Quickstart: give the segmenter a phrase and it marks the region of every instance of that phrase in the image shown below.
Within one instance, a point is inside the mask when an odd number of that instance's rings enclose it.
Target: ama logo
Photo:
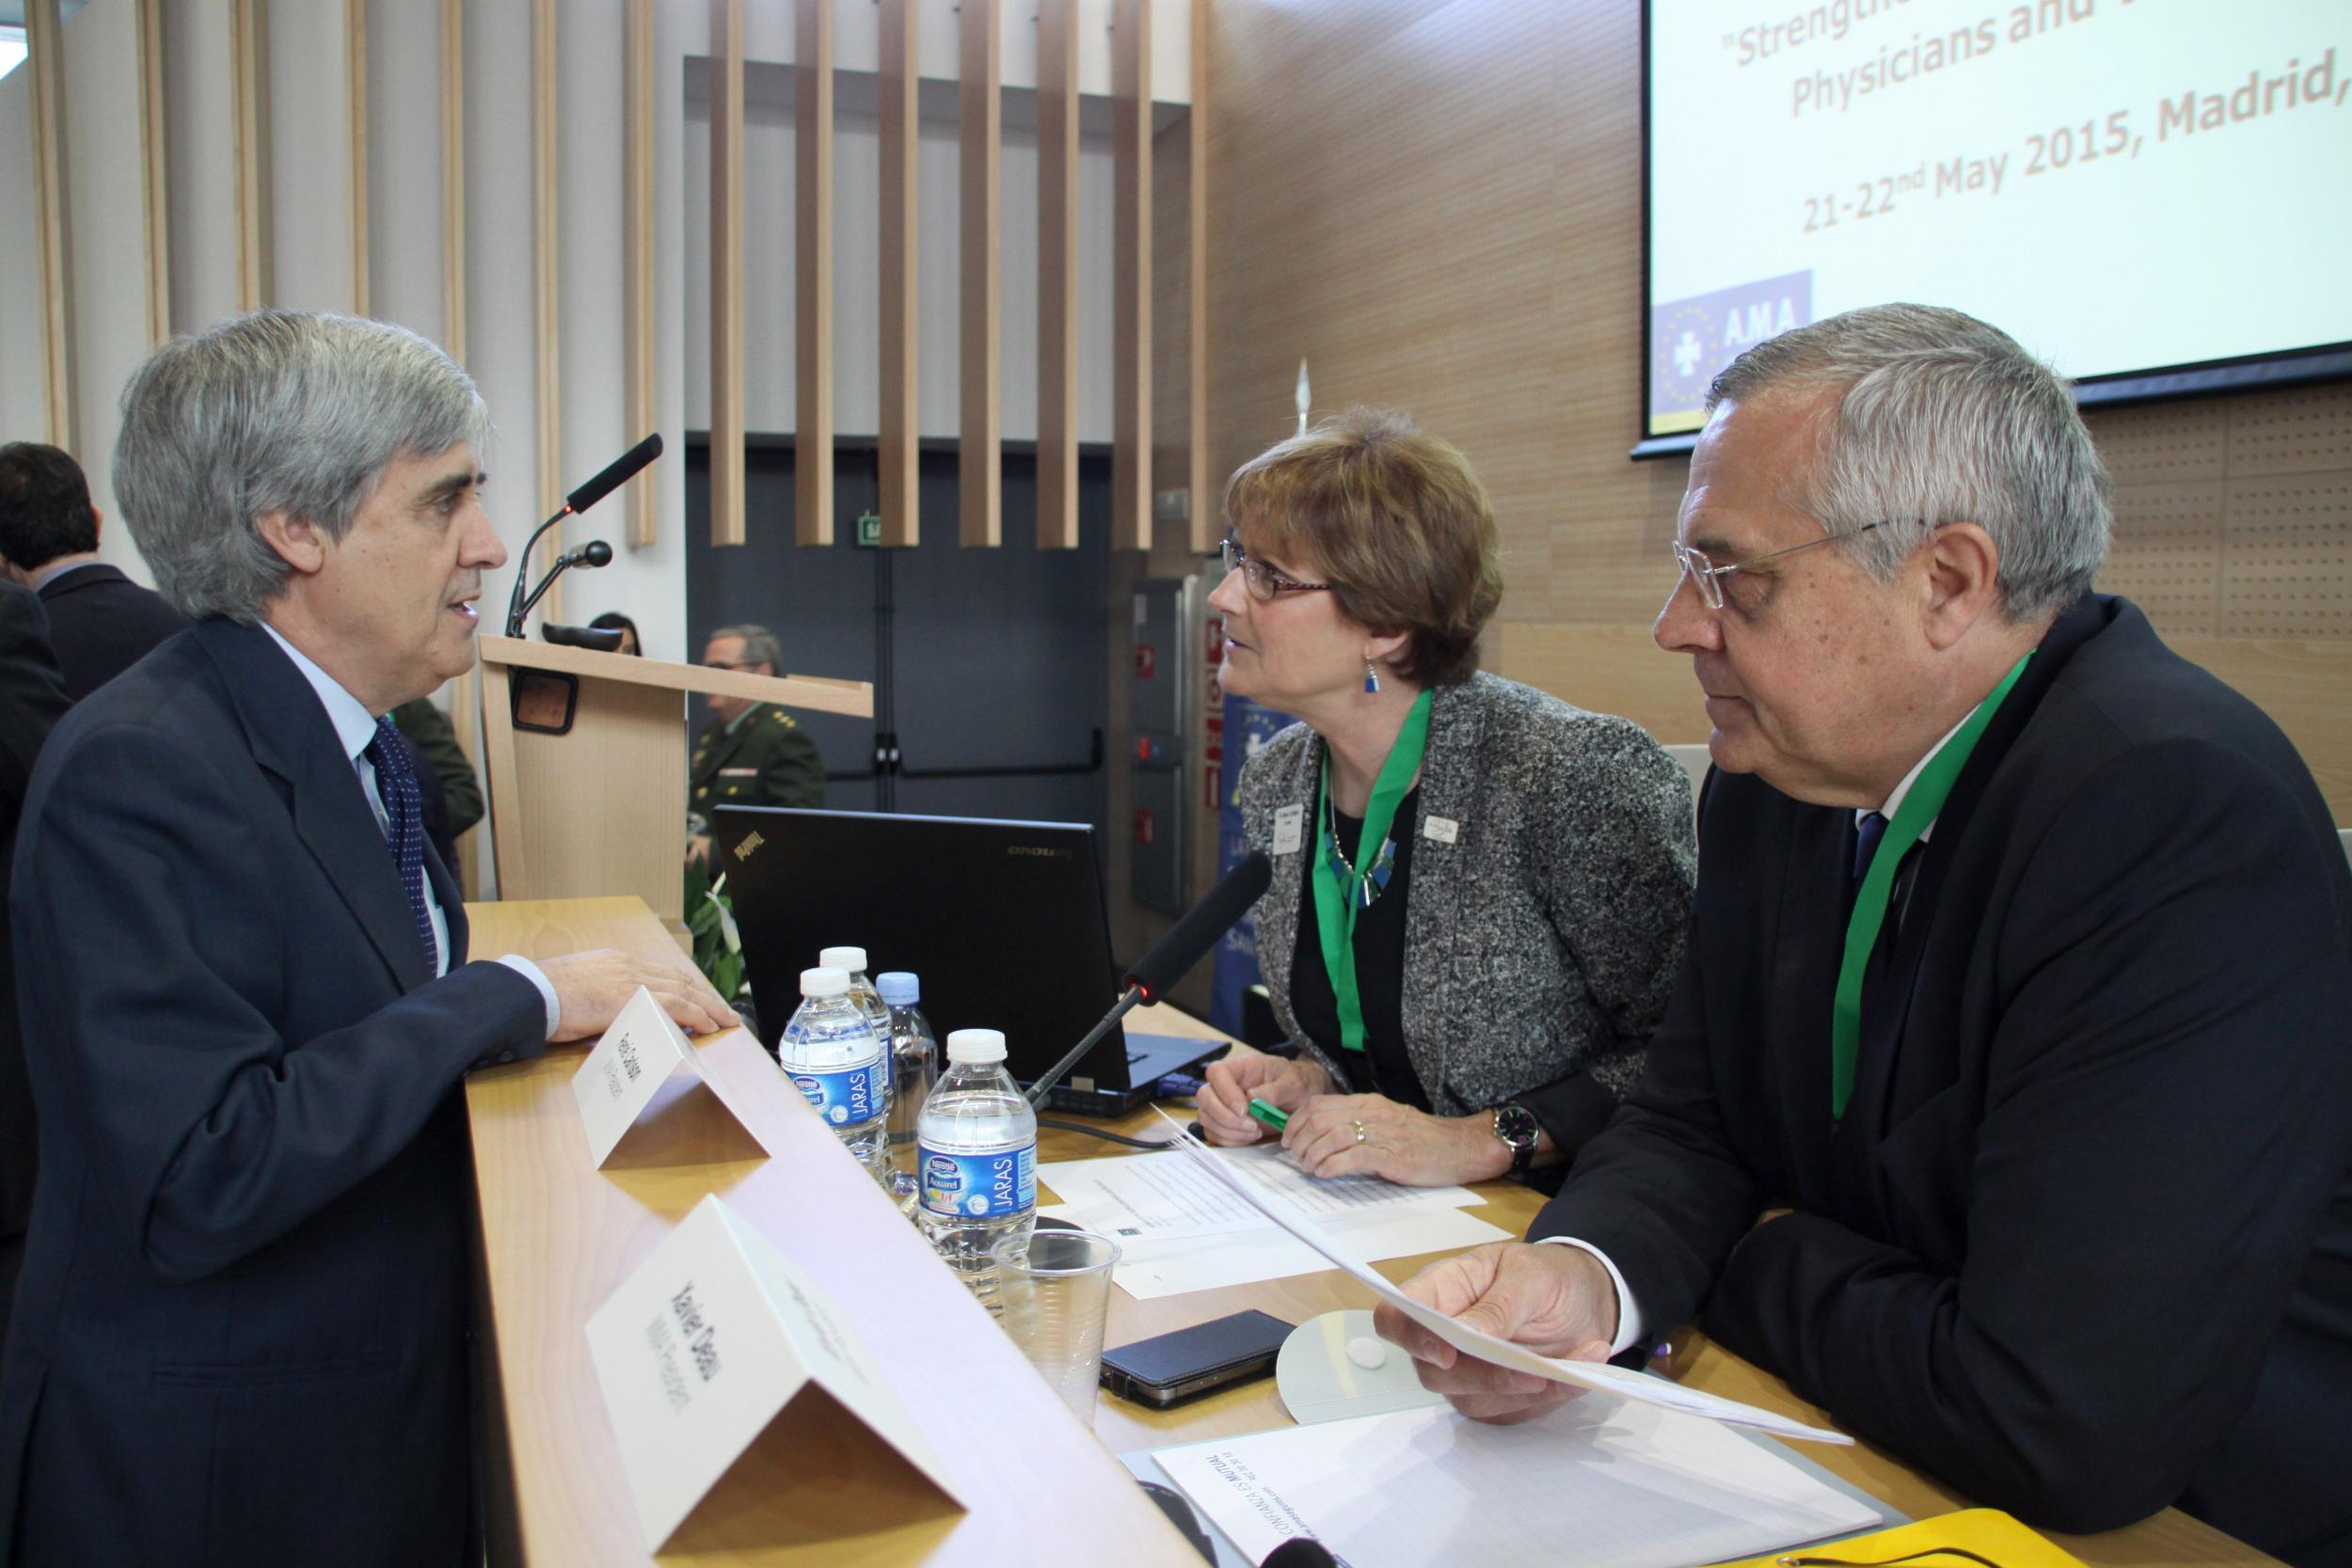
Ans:
[[[1812,321],[1811,271],[1807,270],[1659,305],[1652,309],[1649,337],[1649,425],[1652,435],[1696,429],[1703,423],[1705,399],[1711,380],[1745,348]]]

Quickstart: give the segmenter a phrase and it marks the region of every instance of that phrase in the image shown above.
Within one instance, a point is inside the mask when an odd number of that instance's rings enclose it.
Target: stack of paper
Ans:
[[[1416,1568],[1464,1563],[1573,1563],[1579,1568],[1672,1568],[1738,1557],[1867,1528],[1883,1518],[1878,1511],[1820,1481],[1772,1449],[1714,1422],[1640,1403],[1585,1398],[1523,1426],[1485,1426],[1440,1408],[1299,1427],[1158,1451],[1154,1460],[1249,1561],[1257,1561],[1287,1539],[1313,1535],[1353,1568]]]
[[[1064,1201],[1040,1211],[1120,1240],[1123,1254],[1115,1280],[1133,1296],[1146,1298],[1316,1272],[1330,1266],[1329,1260],[1277,1224],[1243,1192],[1273,1195],[1294,1210],[1316,1215],[1359,1258],[1376,1259],[1452,1250],[1508,1237],[1506,1232],[1463,1212],[1485,1201],[1466,1188],[1405,1188],[1373,1177],[1309,1178],[1273,1144],[1201,1154],[1244,1185],[1237,1190],[1184,1151],[1048,1164],[1038,1167],[1038,1180]]]

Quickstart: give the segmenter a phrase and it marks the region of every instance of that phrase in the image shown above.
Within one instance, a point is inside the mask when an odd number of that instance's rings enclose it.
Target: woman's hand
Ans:
[[[1491,1116],[1481,1112],[1466,1117],[1442,1117],[1422,1112],[1377,1095],[1325,1096],[1310,1100],[1302,1110],[1294,1113],[1281,1141],[1304,1170],[1319,1178],[1369,1173],[1403,1185],[1442,1186],[1499,1178],[1511,1168],[1510,1151],[1492,1133]]]
[[[1262,1099],[1279,1109],[1294,1112],[1316,1096],[1327,1094],[1332,1083],[1324,1069],[1309,1059],[1292,1060],[1237,1048],[1226,1057],[1209,1065],[1196,1104],[1203,1132],[1212,1145],[1236,1146],[1250,1144],[1269,1135],[1272,1131],[1248,1114],[1251,1098]]]

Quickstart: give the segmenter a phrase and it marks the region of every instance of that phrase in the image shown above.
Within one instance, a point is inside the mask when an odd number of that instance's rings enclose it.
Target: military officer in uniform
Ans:
[[[816,807],[824,805],[824,774],[818,748],[789,714],[773,705],[714,693],[706,698],[712,719],[698,737],[690,770],[689,859],[707,854],[710,810],[722,804]],[[710,637],[702,661],[707,667],[766,675],[778,674],[782,652],[774,636],[761,626],[743,625],[721,628]]]

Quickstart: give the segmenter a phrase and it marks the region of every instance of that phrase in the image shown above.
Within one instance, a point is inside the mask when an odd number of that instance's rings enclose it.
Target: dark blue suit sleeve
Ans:
[[[28,1033],[74,1114],[91,1118],[87,1140],[104,1166],[96,1173],[159,1275],[179,1280],[207,1275],[277,1239],[400,1153],[473,1063],[503,1050],[533,1054],[544,1046],[545,1008],[530,980],[499,963],[472,963],[401,997],[387,971],[353,974],[354,989],[381,985],[387,1003],[352,1024],[304,1039],[284,1039],[274,1025],[301,965],[326,962],[320,932],[293,928],[246,807],[212,765],[154,730],[124,726],[81,735],[55,786],[61,797],[21,847],[13,909],[24,942]]]

